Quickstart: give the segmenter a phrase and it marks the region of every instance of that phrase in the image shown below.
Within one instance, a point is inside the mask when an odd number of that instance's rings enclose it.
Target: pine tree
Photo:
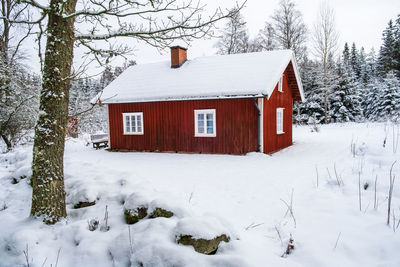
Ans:
[[[395,48],[394,29],[392,20],[390,20],[386,29],[384,30],[383,35],[383,43],[380,49],[378,63],[380,75],[384,77],[390,71],[395,69],[395,68],[394,52]]]
[[[330,97],[330,112],[329,110],[330,118],[335,122],[340,122],[357,121],[361,119],[362,111],[360,94],[359,93],[360,87],[356,77],[353,71],[350,67],[345,64],[338,64],[337,68],[337,72],[335,77],[338,82],[331,92]]]
[[[321,71],[321,67],[319,63],[311,61],[307,61],[304,65],[302,72],[302,80],[306,101],[301,103],[296,103],[294,110],[295,114],[294,115],[295,121],[300,124],[308,124],[321,123],[324,119],[324,97],[323,74]]]
[[[394,49],[393,53],[394,63],[394,69],[397,76],[400,80],[400,14],[399,14],[396,20],[394,28],[394,33],[393,31],[394,37]]]
[[[361,75],[360,62],[358,51],[356,47],[355,43],[353,43],[352,46],[350,54],[350,65],[352,70],[358,79],[359,79]]]
[[[342,58],[343,64],[350,65],[350,52],[349,47],[347,41],[344,46],[344,49],[342,53]]]
[[[368,83],[370,78],[371,78],[368,67],[367,62],[367,56],[366,56],[364,47],[361,47],[359,54],[359,64],[360,72],[359,81],[364,85]]]
[[[383,82],[376,80],[372,85],[371,92],[368,97],[368,106],[367,111],[368,119],[376,121],[380,121],[389,120],[399,122],[400,120],[400,82],[394,73],[394,71],[390,71],[387,75],[383,80]]]

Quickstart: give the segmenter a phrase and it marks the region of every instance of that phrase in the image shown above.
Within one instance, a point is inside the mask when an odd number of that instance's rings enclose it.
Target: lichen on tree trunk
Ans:
[[[35,130],[31,183],[33,188],[32,197],[31,215],[35,217],[43,217],[44,222],[51,224],[66,216],[63,162],[65,139],[65,135],[68,113],[68,108],[71,68],[73,56],[74,36],[74,18],[65,19],[61,14],[70,13],[75,12],[76,0],[51,0],[48,14],[47,37],[45,56],[43,70],[43,80],[40,98],[40,109],[39,116]],[[60,7],[64,10],[60,12]]]

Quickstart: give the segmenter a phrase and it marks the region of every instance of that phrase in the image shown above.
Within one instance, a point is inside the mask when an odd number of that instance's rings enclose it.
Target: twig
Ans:
[[[291,234],[290,233],[290,238],[286,249],[284,253],[283,253],[281,257],[285,257],[290,254],[291,254],[292,250],[295,248],[294,245],[294,239],[293,239]]]
[[[359,193],[358,191],[359,195],[358,193],[359,197],[359,207],[360,211],[362,211],[362,207],[361,196],[361,174],[359,171],[358,180],[358,189]]]
[[[23,251],[24,255],[25,255],[25,259],[27,264],[27,267],[30,267],[29,258],[29,251],[28,244],[26,244],[26,250]]]
[[[374,210],[377,210],[377,181],[378,175],[376,175],[376,177],[374,185]]]
[[[57,255],[55,267],[57,267],[59,259],[59,255],[60,255],[61,248],[59,248]]]
[[[130,247],[131,254],[133,254],[133,247],[131,234],[130,227],[128,224],[129,239]]]
[[[333,250],[336,250],[340,236],[341,236],[341,232],[339,232],[338,236],[335,243]]]
[[[390,182],[389,186],[388,201],[387,221],[387,225],[391,224],[390,223],[390,220],[391,204],[392,197],[394,185],[395,180],[395,176],[392,174],[393,168],[396,163],[396,161],[395,160],[391,166],[390,171]]]
[[[44,266],[47,260],[47,257],[46,257],[41,267],[45,267]]]
[[[288,208],[285,215],[285,217],[288,212],[290,213],[292,218],[293,218],[294,224],[294,228],[296,228],[297,223],[294,215],[293,208],[293,192],[294,190],[292,189],[290,204],[290,206],[285,200],[281,199],[280,199],[287,207]]]
[[[319,175],[317,166],[315,166],[316,174],[317,175],[316,178],[316,186],[318,189],[319,185]]]
[[[250,229],[252,229],[264,224],[266,223],[261,223],[255,224],[254,222],[252,223],[244,229],[246,230],[246,231]]]
[[[341,182],[341,179],[337,172],[336,167],[336,163],[334,163],[334,170],[336,179],[339,187],[340,187],[341,184],[343,184],[343,182]]]
[[[192,191],[189,198],[188,202],[190,203],[193,197],[194,192]]]
[[[275,229],[277,233],[282,245],[283,245],[283,241],[279,230],[275,224]],[[400,221],[399,222],[400,224]]]

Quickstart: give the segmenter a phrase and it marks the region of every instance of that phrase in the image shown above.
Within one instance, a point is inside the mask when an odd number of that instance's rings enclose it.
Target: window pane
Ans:
[[[198,120],[197,123],[198,129],[198,133],[202,133],[201,134],[205,132],[205,124],[204,120],[205,118],[205,114],[203,113],[201,113],[197,115]]]
[[[129,133],[130,131],[130,116],[125,116],[125,123],[126,123],[125,127],[125,131]]]
[[[207,134],[213,134],[214,130],[213,132],[213,120],[214,120],[213,116],[214,118],[213,114],[208,114],[206,115],[207,123]]]
[[[136,132],[136,119],[135,121],[136,117],[137,116],[133,116],[131,117],[132,121],[132,132]]]

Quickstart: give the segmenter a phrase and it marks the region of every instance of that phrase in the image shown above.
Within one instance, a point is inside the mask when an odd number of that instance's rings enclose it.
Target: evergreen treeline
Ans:
[[[328,122],[335,122],[360,121],[366,120],[375,121],[389,121],[399,122],[400,116],[400,14],[395,23],[390,21],[383,34],[383,43],[377,56],[373,48],[367,54],[362,46],[359,50],[354,43],[350,46],[346,43],[340,56],[335,60],[331,58],[329,64],[329,74],[327,79],[328,89]],[[307,101],[296,105],[294,117],[296,123],[319,123],[325,120],[324,115],[322,91],[322,74],[318,66],[320,62],[311,60],[304,63],[301,71],[304,88]]]
[[[322,59],[314,60],[307,59],[308,52],[305,45],[308,31],[303,23],[301,15],[291,0],[282,0],[271,18],[271,22],[266,22],[264,27],[254,39],[250,39],[245,22],[239,11],[226,25],[222,32],[222,36],[216,44],[219,54],[244,53],[277,49],[292,49],[295,53],[300,69],[306,99],[305,103],[296,103],[294,109],[294,123],[309,124],[329,122],[368,121],[384,121],[388,120],[396,122],[400,121],[400,13],[394,23],[391,19],[383,33],[383,42],[378,54],[373,50],[366,52],[363,47],[358,48],[354,42],[351,46],[346,42],[342,52],[335,56],[328,52],[326,66],[323,66]],[[325,101],[327,106],[325,111]]]

